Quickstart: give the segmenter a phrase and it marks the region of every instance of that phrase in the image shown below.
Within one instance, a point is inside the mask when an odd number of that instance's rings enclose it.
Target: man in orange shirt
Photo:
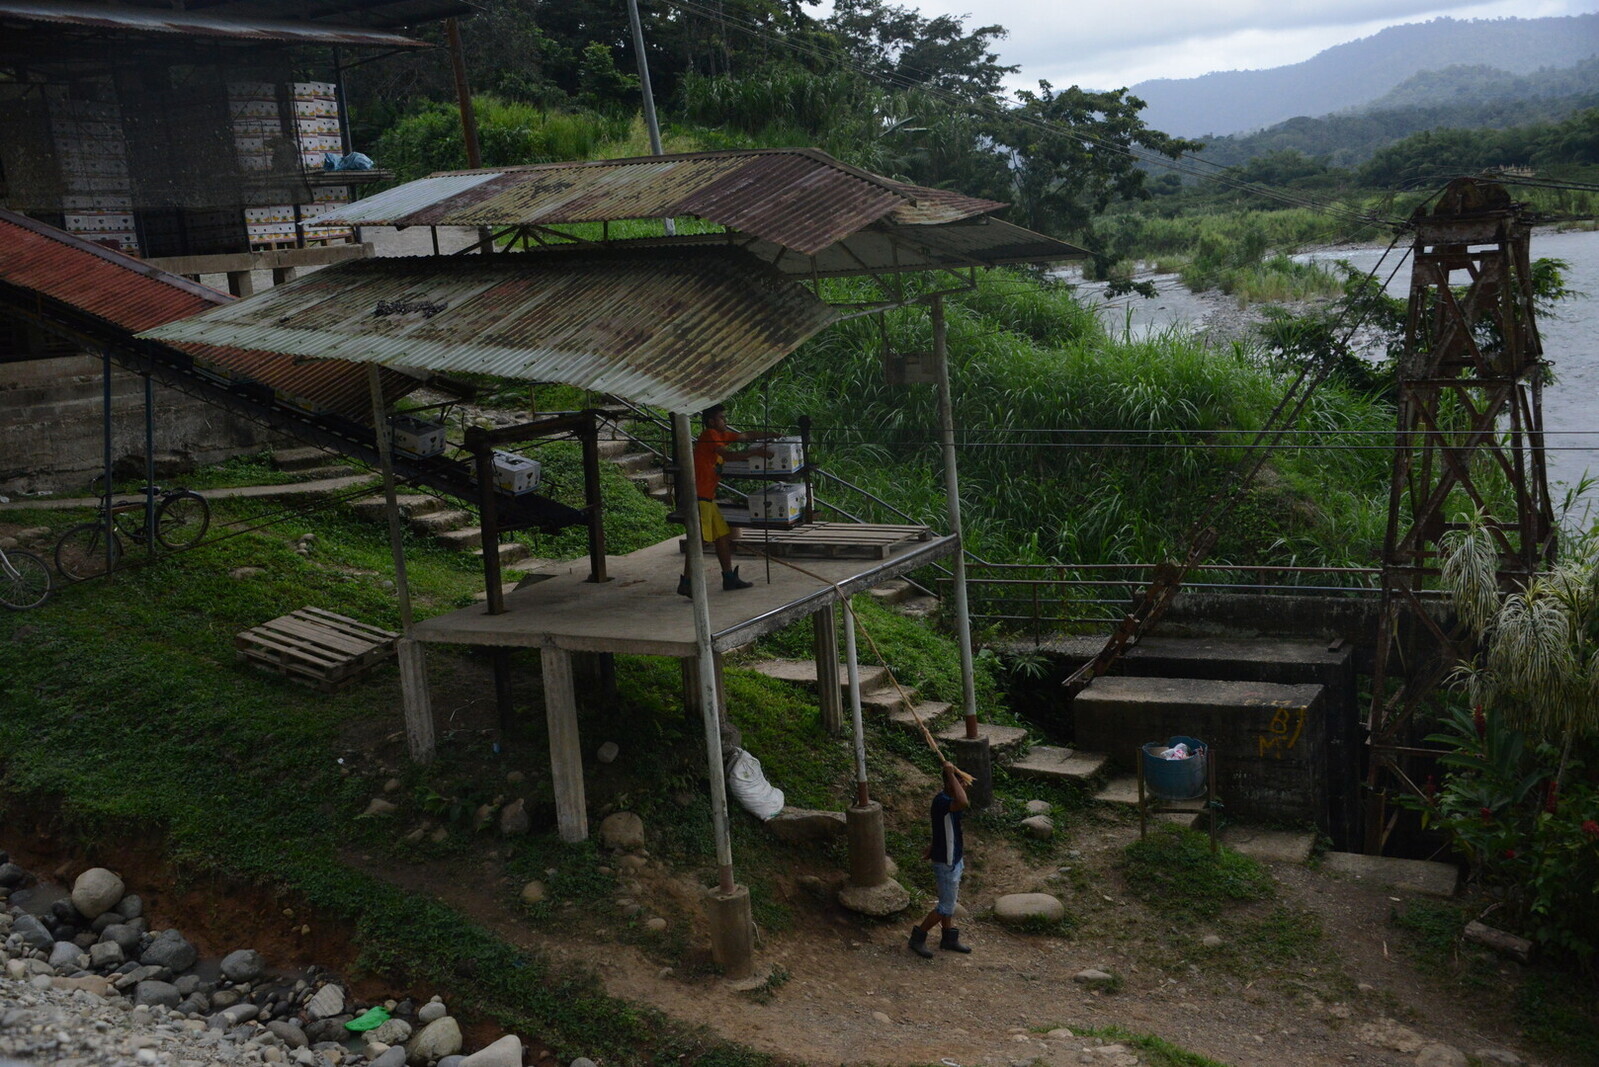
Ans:
[[[730,449],[730,445],[752,441],[769,440],[779,435],[769,432],[741,433],[728,428],[724,404],[717,404],[705,410],[702,416],[703,428],[693,447],[694,472],[703,541],[712,543],[721,566],[724,591],[750,588],[754,583],[741,579],[732,562],[733,533],[715,501],[723,461],[770,455],[768,448],[756,448],[737,451]],[[693,552],[686,554],[684,572],[678,585],[678,594],[691,596],[689,572],[694,556]]]

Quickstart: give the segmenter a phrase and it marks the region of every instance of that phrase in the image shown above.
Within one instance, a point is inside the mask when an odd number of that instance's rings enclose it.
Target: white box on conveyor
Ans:
[[[416,458],[426,458],[441,454],[445,447],[445,427],[440,423],[432,422],[412,416],[396,415],[389,419],[390,436],[392,445],[396,452]]]
[[[496,450],[493,457],[496,487],[514,495],[530,492],[538,488],[541,477],[541,465],[539,461],[517,454]]]
[[[784,523],[796,520],[802,515],[806,498],[806,486],[798,483],[773,483],[747,495],[747,499],[751,522]]]
[[[724,464],[723,473],[730,476],[795,474],[802,470],[804,465],[803,449],[800,437],[794,436],[765,441],[752,442],[742,447],[753,449],[762,448],[772,453],[767,456],[751,456],[746,460],[731,461]]]

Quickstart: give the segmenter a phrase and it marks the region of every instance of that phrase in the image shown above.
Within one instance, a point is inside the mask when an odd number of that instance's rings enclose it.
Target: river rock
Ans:
[[[398,809],[397,805],[381,797],[375,797],[370,801],[368,806],[361,814],[366,817],[373,817],[391,814]]]
[[[258,978],[265,972],[266,966],[263,957],[255,949],[240,949],[228,954],[220,963],[221,974],[230,981],[237,983],[251,982]]]
[[[1047,815],[1041,814],[1031,816],[1021,821],[1020,825],[1029,836],[1041,840],[1050,840],[1054,833],[1054,821]]]
[[[14,863],[8,861],[0,864],[0,886],[9,889],[23,886],[31,877],[25,869]]]
[[[231,989],[218,989],[210,995],[211,1004],[214,1009],[220,1011],[240,1002],[242,998],[240,993]]]
[[[608,741],[601,744],[597,750],[596,757],[601,764],[610,764],[614,762],[620,753],[620,748],[618,744],[612,741]]]
[[[326,984],[307,1002],[305,1010],[308,1018],[314,1021],[333,1017],[343,1013],[345,1006],[345,998],[342,988],[334,984]]]
[[[1029,815],[1048,815],[1052,810],[1052,806],[1049,802],[1038,799],[1026,801],[1025,808]]]
[[[92,920],[117,905],[125,893],[125,885],[118,875],[102,866],[83,871],[75,881],[71,893],[71,903],[85,919]]]
[[[407,1061],[407,1049],[403,1046],[395,1046],[386,1050],[371,1061],[370,1067],[404,1067]]]
[[[464,1055],[456,1054],[455,1055],[447,1056],[438,1061],[437,1067],[459,1067],[465,1059]]]
[[[47,952],[52,950],[56,939],[38,918],[25,914],[17,916],[13,923],[12,932],[21,936],[24,943],[30,948]]]
[[[363,1040],[369,1043],[379,1043],[386,1046],[400,1045],[411,1037],[413,1029],[410,1023],[401,1018],[390,1018],[372,1030],[367,1032]]]
[[[100,937],[100,943],[115,943],[122,951],[125,958],[131,958],[137,954],[142,935],[138,927],[131,923],[115,923],[102,930]]]
[[[645,833],[643,821],[637,814],[630,812],[616,812],[606,817],[601,823],[598,833],[600,843],[603,847],[615,850],[630,851],[641,849],[645,846]]]
[[[284,1020],[275,1020],[267,1024],[267,1029],[281,1040],[284,1045],[292,1049],[308,1048],[309,1042],[306,1034],[294,1023]]]
[[[515,1035],[507,1035],[461,1060],[460,1067],[521,1067],[523,1052],[522,1041]]]
[[[89,946],[88,952],[91,970],[109,970],[127,961],[121,946],[114,941],[102,941]]]
[[[187,970],[192,967],[197,958],[197,950],[177,930],[167,929],[156,934],[149,945],[139,957],[140,962],[148,965],[163,966],[175,973]]]
[[[76,944],[70,941],[58,941],[52,947],[48,961],[50,966],[59,971],[69,972],[83,969],[83,952]]]
[[[239,1002],[224,1008],[213,1016],[210,1021],[211,1028],[229,1030],[258,1018],[260,1011],[255,1004],[247,1002]]]
[[[414,1067],[435,1062],[443,1057],[460,1052],[462,1045],[462,1035],[458,1024],[453,1017],[447,1015],[423,1027],[411,1040],[406,1049],[405,1061]]]
[[[525,802],[521,797],[508,804],[501,812],[499,819],[500,832],[505,836],[518,836],[527,834],[530,829],[530,818],[526,810]]]
[[[543,883],[536,879],[525,884],[520,893],[520,898],[523,903],[530,906],[544,901],[547,897],[547,892]]]
[[[431,1023],[448,1014],[447,1006],[438,997],[434,997],[431,1001],[420,1008],[417,1014],[418,1021],[424,1025]]]
[[[1520,1067],[1525,1061],[1515,1053],[1501,1048],[1484,1047],[1476,1050],[1473,1054],[1476,1058],[1486,1064],[1504,1064],[1513,1067]]]
[[[175,986],[165,981],[147,980],[138,983],[134,990],[133,1001],[135,1005],[175,1008],[182,998]]]
[[[86,991],[97,997],[104,998],[111,996],[113,986],[107,977],[96,975],[87,975],[82,977],[56,977],[51,980],[51,988],[70,991]]]
[[[129,893],[122,898],[115,908],[117,912],[129,921],[140,919],[143,915],[143,900],[138,894]]]
[[[1426,1045],[1418,1052],[1415,1062],[1416,1067],[1468,1067],[1468,1059],[1462,1051],[1444,1043],[1434,1042]]]
[[[1018,925],[1037,920],[1052,922],[1065,918],[1065,907],[1059,899],[1049,894],[1039,893],[1021,893],[1002,896],[997,899],[994,906],[994,915],[997,920],[1008,925]]]

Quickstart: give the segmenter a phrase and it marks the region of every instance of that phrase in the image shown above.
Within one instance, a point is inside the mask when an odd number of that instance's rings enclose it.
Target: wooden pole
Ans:
[[[469,89],[463,51],[457,18],[446,19],[446,29],[452,69],[460,114],[464,145],[469,168],[476,169],[482,167],[482,161],[477,129]]]
[[[825,608],[813,613],[813,647],[817,671],[817,689],[821,723],[829,735],[836,736],[842,732],[842,689],[839,666],[838,630],[835,605],[829,603]]]
[[[947,348],[947,332],[941,296],[933,296],[931,304],[940,427],[943,456],[948,522],[952,535],[962,538],[961,506],[955,444],[953,407]],[[973,655],[967,595],[964,544],[953,558],[953,595],[962,679],[963,701],[967,739],[978,737]]]
[[[541,652],[553,790],[556,804],[558,834],[565,843],[576,843],[587,839],[588,831],[580,736],[578,724],[570,652],[554,647],[544,647]]]

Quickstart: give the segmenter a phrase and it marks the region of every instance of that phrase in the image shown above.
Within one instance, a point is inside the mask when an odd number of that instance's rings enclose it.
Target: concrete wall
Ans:
[[[103,363],[96,357],[78,356],[0,364],[0,492],[69,491],[83,487],[103,466]],[[154,436],[158,475],[163,477],[267,447],[275,437],[265,428],[158,384],[154,391]],[[144,378],[114,368],[112,375],[112,454],[114,462],[142,472],[145,448]]]

